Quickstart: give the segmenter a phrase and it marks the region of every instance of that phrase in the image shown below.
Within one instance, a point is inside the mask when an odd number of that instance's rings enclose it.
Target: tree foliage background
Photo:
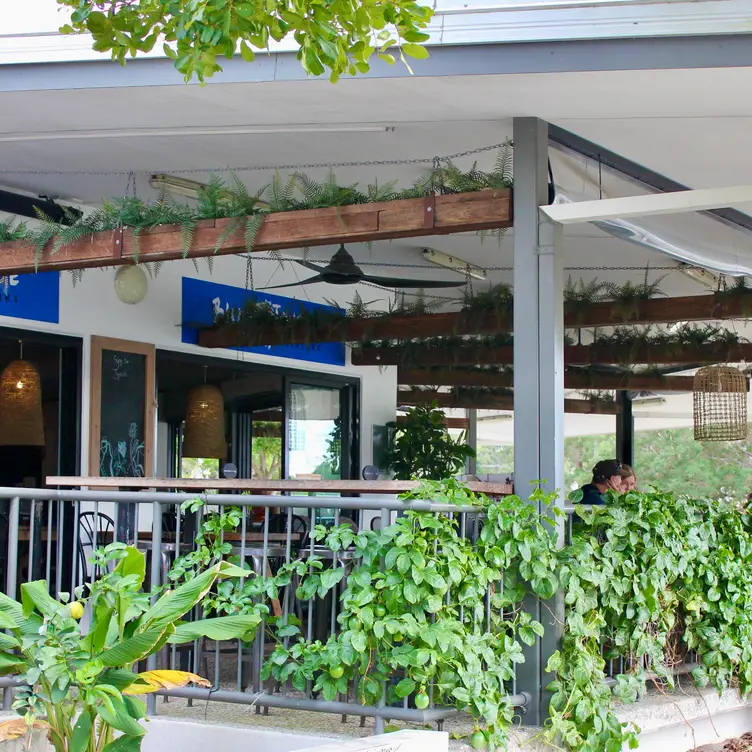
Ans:
[[[692,428],[653,431],[642,431],[635,434],[635,466],[639,489],[648,490],[653,485],[663,490],[702,496],[714,496],[723,495],[744,496],[752,491],[752,439],[742,442],[703,443],[694,441]],[[613,457],[615,453],[615,440],[613,434],[566,438],[565,443],[565,482],[568,489],[580,486],[590,481],[592,468],[598,460]],[[478,473],[505,473],[513,471],[513,446],[478,446]]]
[[[242,0],[72,0],[58,0],[58,4],[71,8],[70,22],[60,27],[63,34],[92,34],[94,50],[109,54],[123,65],[127,58],[147,54],[160,46],[186,80],[203,81],[223,69],[219,61],[239,55],[247,62],[253,62],[256,52],[269,53],[275,44],[287,38],[293,39],[298,46],[297,58],[307,73],[316,76],[327,73],[333,83],[341,76],[368,72],[374,55],[392,65],[398,57],[406,64],[406,56],[423,60],[429,55],[423,44],[430,37],[424,31],[433,15],[432,7],[408,0],[267,0],[262,3]]]

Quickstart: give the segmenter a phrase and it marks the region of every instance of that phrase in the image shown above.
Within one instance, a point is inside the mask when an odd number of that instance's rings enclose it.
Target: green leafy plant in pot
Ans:
[[[467,458],[475,455],[474,450],[464,442],[464,434],[455,440],[450,435],[446,427],[444,413],[434,406],[422,405],[409,408],[403,423],[390,422],[389,427],[395,430],[395,436],[388,455],[389,468],[398,480],[409,480],[413,479],[442,480],[450,478],[462,470]]]
[[[133,667],[168,644],[182,644],[204,637],[216,640],[251,639],[260,619],[257,614],[236,615],[185,622],[181,619],[202,601],[218,579],[244,576],[248,573],[227,562],[219,562],[173,590],[166,591],[156,600],[141,590],[145,575],[145,556],[135,548],[115,543],[95,553],[92,561],[99,571],[106,572],[99,580],[76,589],[75,600],[62,593],[58,601],[51,596],[44,580],[21,585],[22,603],[0,593],[0,659],[0,673],[17,676],[24,684],[16,690],[13,708],[23,717],[0,725],[0,738],[17,738],[34,728],[44,728],[56,752],[138,752],[146,728],[139,722],[145,715],[145,705],[137,696],[192,683],[209,687],[208,681],[188,672],[161,670],[136,673]],[[88,629],[82,628],[81,618],[87,611],[90,617]]]

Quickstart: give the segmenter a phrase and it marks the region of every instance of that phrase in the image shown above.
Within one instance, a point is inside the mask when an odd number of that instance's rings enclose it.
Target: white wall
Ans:
[[[371,427],[394,419],[396,407],[396,369],[358,368],[348,365],[341,367],[283,358],[225,350],[209,350],[181,343],[181,281],[184,276],[244,287],[246,270],[244,259],[233,256],[216,258],[211,276],[205,263],[201,261],[198,273],[191,261],[166,262],[155,279],[150,279],[148,295],[139,305],[125,305],[116,297],[113,284],[115,269],[88,270],[74,288],[70,273],[61,274],[60,307],[60,324],[48,324],[0,316],[0,325],[83,337],[83,382],[82,395],[82,475],[88,472],[89,383],[91,334],[155,344],[158,348],[307,371],[360,378],[361,388],[361,465],[371,464]],[[306,288],[293,288],[281,292],[290,296],[323,303],[326,296],[345,305],[353,296],[355,288],[333,288],[327,285],[316,285]],[[255,283],[262,286],[274,274],[274,284],[296,281],[296,272],[288,262],[281,270],[275,263],[258,261],[254,266]],[[165,441],[165,431],[157,431],[157,441]],[[158,462],[151,472],[164,472],[164,467]]]

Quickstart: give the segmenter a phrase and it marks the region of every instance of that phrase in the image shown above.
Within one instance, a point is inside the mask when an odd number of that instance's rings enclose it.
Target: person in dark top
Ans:
[[[592,482],[582,487],[582,497],[578,503],[589,505],[603,505],[606,501],[605,495],[609,490],[618,493],[623,493],[622,463],[615,460],[602,460],[596,464],[593,470],[593,477]]]

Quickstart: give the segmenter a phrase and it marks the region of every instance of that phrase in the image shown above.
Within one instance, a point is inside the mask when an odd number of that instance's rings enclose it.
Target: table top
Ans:
[[[76,488],[134,490],[173,490],[187,492],[204,492],[208,490],[227,491],[245,491],[251,493],[267,494],[275,492],[292,493],[369,494],[395,495],[416,489],[421,483],[416,481],[311,480],[185,479],[149,477],[143,478],[76,476],[47,476],[46,481],[47,486],[65,488]],[[509,484],[482,482],[467,482],[469,490],[496,496],[509,495],[514,492]]]

